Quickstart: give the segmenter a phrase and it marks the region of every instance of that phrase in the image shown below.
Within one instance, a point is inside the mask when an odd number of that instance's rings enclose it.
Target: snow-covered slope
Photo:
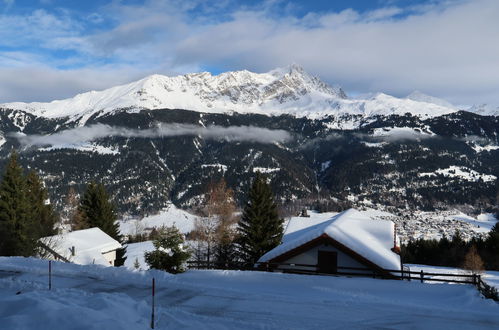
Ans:
[[[145,232],[149,232],[152,228],[159,228],[163,226],[176,226],[182,233],[186,234],[194,229],[194,224],[198,216],[191,214],[184,210],[178,208],[173,204],[169,204],[157,214],[148,216],[141,219],[123,219],[119,220],[120,233],[123,235],[132,235],[141,234]]]
[[[424,102],[442,106],[445,107],[453,109],[457,109],[456,107],[449,102],[445,100],[428,95],[423,93],[419,91],[414,91],[405,98],[408,99],[419,102]]]
[[[286,68],[273,70],[266,73],[254,73],[244,70],[213,75],[207,72],[189,74],[171,77],[160,75],[152,75],[135,82],[101,91],[93,91],[77,95],[72,98],[44,103],[37,102],[31,103],[18,102],[1,104],[0,108],[23,110],[36,115],[50,118],[65,117],[85,119],[98,112],[107,113],[119,109],[130,111],[165,108],[193,110],[201,112],[220,113],[231,112],[273,114],[290,114],[300,117],[304,116],[314,118],[330,115],[359,115],[366,116],[400,114],[410,113],[414,115],[427,117],[438,116],[457,111],[453,106],[441,100],[417,94],[402,99],[379,93],[366,99],[348,99],[341,88],[328,85],[319,79],[307,73],[300,66],[292,65]]]
[[[0,260],[0,329],[146,329],[150,327],[151,311],[151,278],[156,278],[155,329],[337,329],[498,329],[499,321],[496,302],[482,298],[472,285],[433,284],[403,281],[258,272],[254,271],[190,271],[176,276],[158,271],[133,272],[122,268],[53,263],[52,291],[47,290],[47,261],[24,258],[2,258]]]
[[[497,116],[499,113],[499,107],[494,107],[490,105],[486,104],[477,104],[479,105],[474,105],[467,110],[471,112],[484,116]]]

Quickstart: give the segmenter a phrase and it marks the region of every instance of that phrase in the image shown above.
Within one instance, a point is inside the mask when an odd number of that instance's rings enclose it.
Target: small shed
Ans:
[[[281,244],[261,257],[258,262],[266,268],[275,271],[313,272],[334,274],[339,273],[370,274],[374,272],[389,277],[393,276],[388,270],[400,270],[401,266],[394,223],[387,220],[375,220],[355,209],[350,209],[325,220],[311,221],[305,218],[293,218],[287,228]]]
[[[47,255],[52,259],[84,265],[91,264],[97,264],[109,266],[114,266],[116,258],[116,250],[122,248],[121,244],[97,227],[87,229],[74,231],[64,234],[46,237],[40,239],[41,246],[45,250]]]

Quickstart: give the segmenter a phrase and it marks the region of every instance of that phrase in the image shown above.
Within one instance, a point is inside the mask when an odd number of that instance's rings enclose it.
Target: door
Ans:
[[[318,251],[318,271],[321,273],[327,273],[332,274],[337,272],[337,252],[327,251]]]

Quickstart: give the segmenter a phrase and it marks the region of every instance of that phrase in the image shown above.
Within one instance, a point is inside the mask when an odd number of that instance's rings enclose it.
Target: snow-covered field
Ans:
[[[318,328],[359,329],[374,328],[397,329],[403,328],[416,329],[499,329],[499,305],[492,301],[481,298],[476,289],[469,285],[436,284],[363,278],[330,277],[242,271],[190,271],[176,276],[157,271],[135,272],[122,268],[110,268],[53,263],[53,291],[47,291],[47,261],[21,258],[0,258],[0,324],[2,329],[145,329],[149,328],[151,308],[150,289],[151,277],[156,277],[157,290],[156,329],[313,329]]]
[[[153,228],[158,228],[162,226],[170,226],[175,225],[182,233],[186,234],[193,230],[195,221],[198,217],[184,210],[178,208],[173,204],[169,204],[166,208],[162,210],[157,214],[145,217],[141,219],[125,219],[119,220],[119,225],[121,234],[126,235],[133,235],[141,233],[145,231],[149,231]]]
[[[446,267],[438,266],[420,265],[416,264],[406,264],[406,266],[409,266],[411,271],[415,271],[418,272],[422,270],[429,273],[438,273],[459,274],[469,274],[469,272],[465,270],[457,268]],[[499,271],[486,271],[481,274],[481,278],[488,284],[495,287],[499,290]]]

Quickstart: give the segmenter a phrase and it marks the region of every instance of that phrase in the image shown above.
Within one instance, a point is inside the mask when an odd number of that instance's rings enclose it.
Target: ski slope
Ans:
[[[157,292],[156,329],[348,329],[382,328],[387,329],[495,329],[499,328],[498,303],[481,298],[476,289],[469,285],[432,284],[363,278],[330,277],[242,271],[190,271],[176,276],[157,271],[132,272],[124,268],[105,268],[97,265],[91,266],[57,263],[53,264],[53,290],[47,291],[47,261],[22,258],[0,258],[0,323],[2,329],[149,329],[151,307],[150,290],[151,277],[156,277]]]

